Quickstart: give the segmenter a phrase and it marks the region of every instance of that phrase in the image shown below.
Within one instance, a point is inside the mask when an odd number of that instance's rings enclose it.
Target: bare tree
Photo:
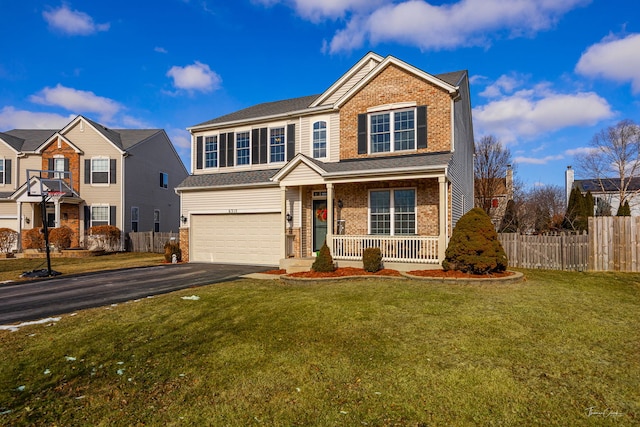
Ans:
[[[519,210],[520,214],[519,223],[521,232],[530,232],[543,233],[561,229],[566,207],[565,204],[565,194],[564,189],[559,186],[553,185],[547,186],[537,187],[527,192]]]
[[[505,187],[513,184],[504,182],[508,171],[512,164],[512,157],[509,149],[503,146],[497,138],[492,135],[488,135],[475,142],[474,176],[475,206],[481,208],[492,218],[496,207],[492,202],[497,196],[513,190]]]
[[[627,201],[632,202],[635,197],[640,190],[637,185],[632,185],[633,179],[640,175],[640,127],[631,120],[623,120],[617,124],[602,130],[595,134],[591,142],[591,151],[587,154],[577,158],[581,174],[586,178],[595,180],[603,194],[616,192],[620,207]]]

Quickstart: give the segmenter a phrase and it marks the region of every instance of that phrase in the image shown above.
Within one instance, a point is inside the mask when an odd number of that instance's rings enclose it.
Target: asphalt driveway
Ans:
[[[0,325],[33,320],[64,314],[83,309],[108,305],[165,293],[186,288],[233,280],[243,275],[268,270],[267,267],[244,265],[188,263],[184,264],[170,264],[151,267],[127,269],[123,270],[64,276],[47,279],[0,285]]]

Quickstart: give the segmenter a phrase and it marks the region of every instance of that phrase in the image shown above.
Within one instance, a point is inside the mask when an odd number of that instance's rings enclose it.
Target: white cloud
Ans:
[[[517,88],[523,85],[524,78],[517,75],[513,74],[511,75],[503,75],[498,78],[493,84],[486,86],[485,90],[479,93],[479,95],[484,97],[491,98],[498,97],[503,95],[512,93]]]
[[[154,50],[156,52],[165,54],[169,52],[164,48],[162,47],[155,47]]]
[[[528,138],[572,126],[589,126],[614,115],[610,105],[605,99],[592,92],[581,92],[573,94],[563,94],[555,93],[541,84],[542,90],[522,90],[480,106],[473,109],[474,124],[478,134],[494,134],[504,143],[511,143],[522,137]]]
[[[607,37],[600,42],[591,46],[583,53],[576,66],[575,71],[580,74],[591,77],[598,77],[611,80],[618,82],[631,82],[634,93],[640,93],[640,34],[631,34],[623,38]]]
[[[284,3],[295,10],[297,14],[303,18],[316,23],[326,19],[335,19],[342,18],[349,13],[371,11],[380,6],[386,4],[391,3],[391,0],[254,0],[254,3],[258,3],[269,7],[280,3]]]
[[[173,143],[177,148],[184,149],[191,149],[191,144],[190,133],[184,129],[172,128],[167,130],[167,133]]]
[[[184,67],[174,66],[165,74],[173,79],[173,84],[177,89],[181,89],[189,91],[194,91],[209,92],[218,89],[222,81],[221,77],[216,73],[210,69],[208,65],[197,61],[193,64]]]
[[[72,10],[65,4],[60,7],[49,11],[44,11],[42,15],[52,29],[70,35],[89,35],[101,31],[106,31],[110,28],[110,23],[96,24],[91,16],[83,12],[76,10]]]
[[[372,44],[394,42],[416,46],[424,50],[451,49],[462,46],[489,46],[491,38],[531,36],[538,32],[552,28],[562,15],[579,6],[587,4],[590,0],[543,1],[537,0],[522,0],[506,2],[502,0],[461,0],[453,4],[435,5],[422,0],[411,0],[398,3],[389,2],[368,15],[352,17],[346,28],[336,34],[330,44],[331,53],[351,50],[363,45],[367,38]]]
[[[23,129],[60,129],[67,125],[76,115],[65,116],[53,113],[34,112],[23,110],[18,110],[11,106],[4,106],[0,112],[0,130]]]
[[[89,112],[100,114],[100,120],[109,121],[114,115],[122,109],[122,105],[108,98],[98,96],[91,92],[65,87],[60,84],[53,88],[46,87],[37,94],[31,96],[30,100],[35,103],[62,107],[77,114]]]
[[[551,155],[540,158],[530,157],[519,156],[514,158],[514,162],[517,164],[529,164],[542,165],[546,164],[551,161],[561,160],[565,157],[560,154],[558,155]]]

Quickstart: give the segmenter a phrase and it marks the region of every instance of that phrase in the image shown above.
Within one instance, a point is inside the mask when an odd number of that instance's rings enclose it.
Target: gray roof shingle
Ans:
[[[223,187],[247,185],[267,184],[272,183],[269,179],[278,172],[278,169],[269,169],[265,170],[261,170],[237,172],[221,173],[198,175],[190,175],[176,188],[181,189],[211,187]]]

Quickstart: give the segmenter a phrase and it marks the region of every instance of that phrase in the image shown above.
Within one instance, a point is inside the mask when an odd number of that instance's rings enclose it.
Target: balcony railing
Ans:
[[[436,264],[440,262],[438,258],[438,236],[391,236],[353,235],[334,235],[332,238],[332,251],[334,259],[343,260],[362,260],[362,254],[364,249],[370,247],[378,247],[381,251],[383,261],[402,262],[425,263]]]

